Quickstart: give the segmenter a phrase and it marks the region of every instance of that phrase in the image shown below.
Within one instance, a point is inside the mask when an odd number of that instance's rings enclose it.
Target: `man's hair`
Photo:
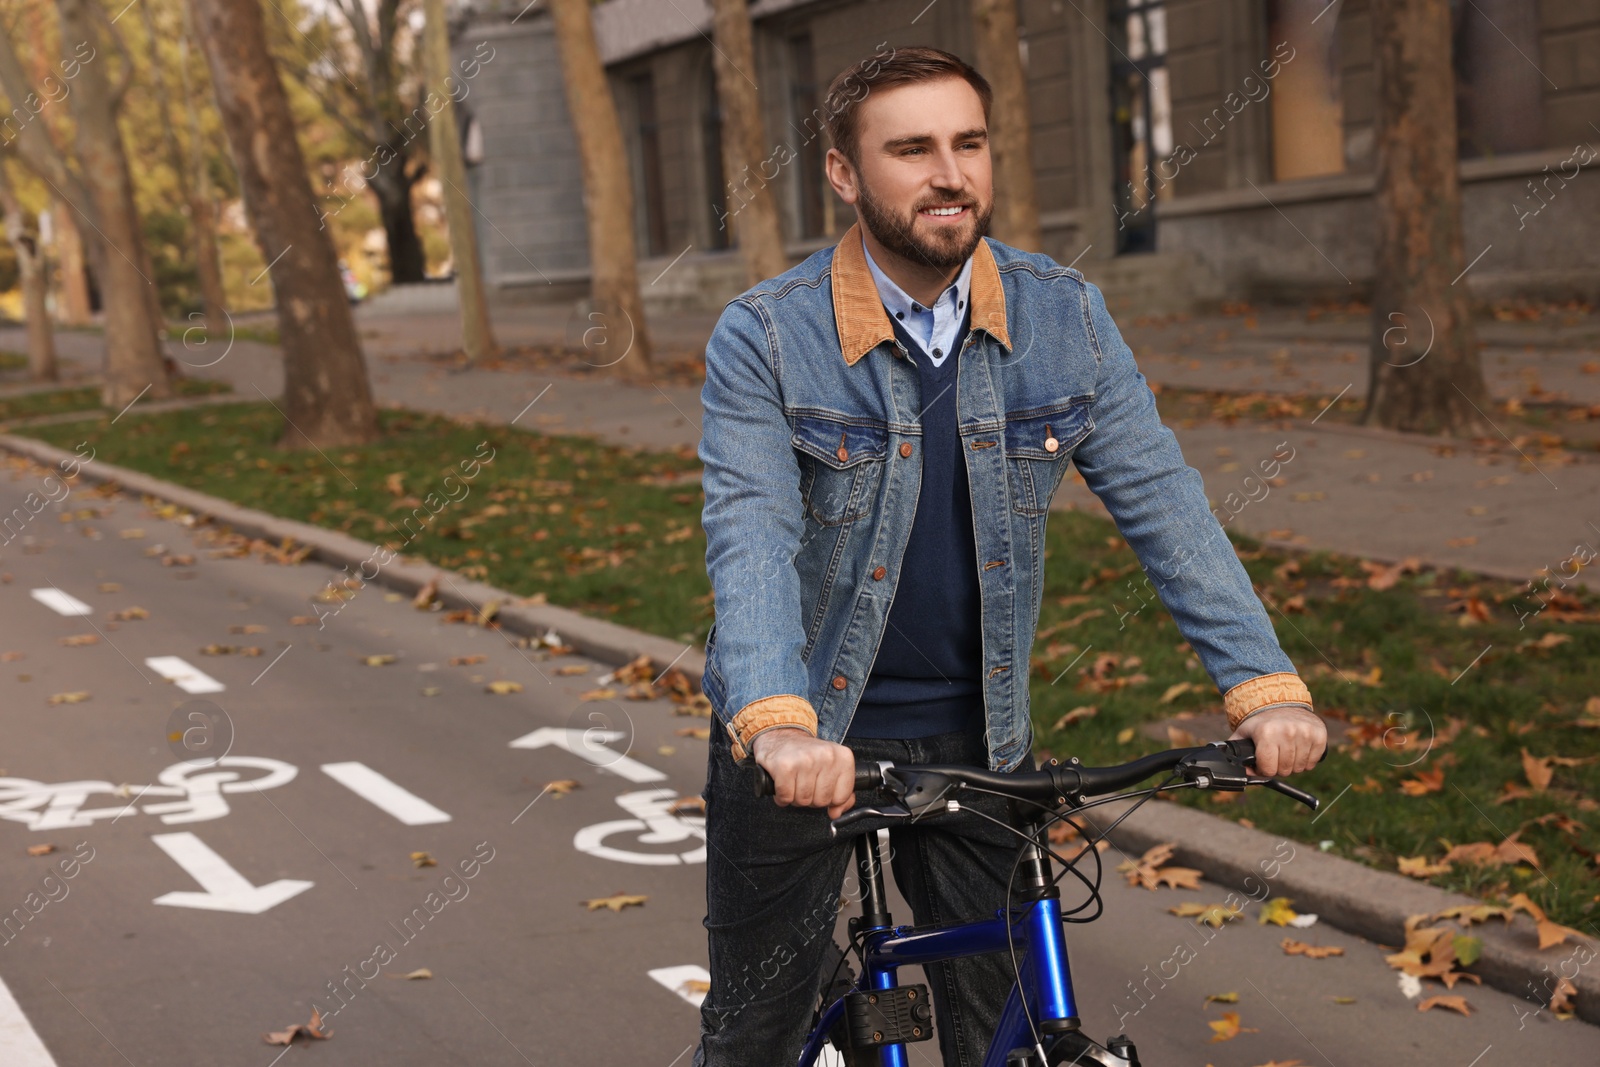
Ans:
[[[993,97],[991,86],[978,71],[954,54],[931,47],[916,46],[891,50],[885,59],[881,51],[861,60],[835,77],[829,85],[824,104],[824,120],[833,144],[853,165],[859,167],[860,105],[872,91],[903,85],[952,78],[963,78],[979,96],[987,124]]]

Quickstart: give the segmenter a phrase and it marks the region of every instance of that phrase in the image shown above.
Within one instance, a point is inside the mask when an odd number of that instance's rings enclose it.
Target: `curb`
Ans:
[[[1144,805],[1111,835],[1115,845],[1139,853],[1160,842],[1176,843],[1175,861],[1200,869],[1208,880],[1255,898],[1265,881],[1274,896],[1286,896],[1335,927],[1381,944],[1403,945],[1406,917],[1479,901],[1395,874],[1378,871],[1296,842],[1292,861],[1284,861],[1276,851],[1280,838],[1169,802]],[[504,604],[497,617],[504,630],[533,639],[552,629],[584,655],[618,667],[641,655],[681,669],[698,687],[704,671],[704,651],[551,605],[525,605],[517,596],[483,583],[457,578],[433,564],[398,555],[370,581],[412,596],[432,578],[443,579],[437,597],[450,608],[479,610],[491,600]],[[1471,931],[1483,941],[1483,953],[1473,967],[1489,986],[1530,1000],[1529,1012],[1544,1008],[1557,975],[1569,975],[1579,992],[1574,1005],[1579,1019],[1600,1026],[1600,967],[1585,967],[1600,955],[1600,945],[1564,945],[1540,954],[1531,921],[1520,915],[1508,926],[1495,920]],[[115,482],[127,490],[163,499],[246,535],[278,541],[287,538],[312,548],[311,558],[348,569],[371,559],[380,547],[347,535],[257,511],[97,460],[82,466],[78,476],[96,483]],[[52,466],[76,455],[42,442],[0,434],[0,448]],[[1276,858],[1276,875],[1266,873]]]
[[[522,597],[483,583],[455,576],[434,564],[397,554],[390,564],[378,568],[376,577],[366,581],[412,596],[431,579],[439,579],[438,599],[448,608],[480,610],[487,602],[498,601],[502,606],[496,618],[505,631],[536,640],[551,629],[583,655],[616,667],[646,654],[659,663],[678,667],[698,687],[704,670],[704,651],[549,604],[527,604]],[[381,547],[339,532],[275,516],[169,483],[151,476],[95,460],[81,466],[79,477],[99,484],[114,482],[131,492],[158,497],[244,535],[277,542],[287,539],[312,548],[311,558],[342,568],[361,568]],[[43,442],[0,433],[0,448],[52,467],[68,459],[81,462],[81,457]]]
[[[1174,862],[1200,869],[1208,880],[1258,900],[1266,886],[1271,895],[1292,898],[1296,909],[1314,913],[1330,925],[1381,945],[1403,946],[1405,917],[1483,901],[1318,851],[1310,844],[1294,841],[1292,859],[1284,860],[1279,845],[1284,839],[1176,803],[1147,803],[1111,834],[1113,842],[1134,856],[1161,842],[1175,844]],[[1600,967],[1592,966],[1600,956],[1600,941],[1570,942],[1539,952],[1533,922],[1520,914],[1508,925],[1496,920],[1473,926],[1470,934],[1482,938],[1482,954],[1469,971],[1482,977],[1485,984],[1528,1001],[1517,1013],[1542,1011],[1559,977],[1568,977],[1579,990],[1573,1006],[1579,1019],[1600,1026]]]

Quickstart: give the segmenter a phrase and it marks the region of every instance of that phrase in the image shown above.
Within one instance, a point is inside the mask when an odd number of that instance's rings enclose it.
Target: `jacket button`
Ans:
[[[843,675],[834,677],[832,684],[836,690],[843,690],[848,684],[847,680]]]
[[[1052,436],[1045,438],[1044,445],[1045,450],[1052,453],[1058,450],[1059,446],[1058,440],[1055,437]]]
[[[874,580],[880,580],[886,575],[886,568],[880,565],[871,573]]]
[[[847,448],[842,445],[835,452],[840,462],[845,462],[848,458],[849,454]]]
[[[912,452],[912,446],[910,442],[902,442],[899,447],[899,452],[902,457],[909,457]]]

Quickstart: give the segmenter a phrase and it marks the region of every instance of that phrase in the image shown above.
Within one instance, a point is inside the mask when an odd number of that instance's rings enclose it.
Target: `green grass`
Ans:
[[[1279,639],[1310,685],[1320,712],[1364,732],[1371,744],[1342,747],[1302,781],[1328,804],[1320,820],[1276,794],[1173,795],[1187,803],[1304,841],[1393,872],[1398,857],[1440,857],[1449,844],[1500,840],[1518,829],[1544,867],[1458,868],[1435,882],[1491,898],[1525,890],[1559,922],[1587,929],[1600,889],[1591,850],[1600,848],[1600,729],[1578,727],[1586,701],[1600,693],[1600,628],[1590,621],[1555,622],[1559,613],[1597,614],[1594,597],[1559,600],[1518,624],[1538,603],[1523,586],[1432,572],[1406,575],[1385,591],[1369,588],[1358,561],[1321,555],[1296,558],[1243,545],[1240,553],[1258,589],[1271,601]],[[276,450],[282,419],[267,405],[241,404],[204,410],[37,429],[35,435],[67,447],[89,438],[102,458],[248,505],[391,544],[416,502],[488,440],[497,452],[460,503],[447,505],[404,550],[522,595],[545,593],[550,601],[681,641],[702,642],[711,620],[699,486],[659,484],[698,467],[692,452],[656,454],[403,412],[384,412],[381,442],[320,455]],[[1030,683],[1039,747],[1094,763],[1117,763],[1168,746],[1138,729],[1184,713],[1220,712],[1221,701],[1159,602],[1136,609],[1137,560],[1107,521],[1075,512],[1059,512],[1049,522],[1047,580]],[[1537,757],[1554,755],[1592,761],[1555,768],[1550,791],[1498,804],[1505,783],[1525,784],[1522,749]],[[1436,769],[1444,771],[1443,788],[1417,797],[1402,794],[1399,783]],[[1056,720],[1080,705],[1096,705],[1098,714],[1057,731]],[[1533,820],[1559,812],[1575,820],[1567,829]],[[1436,730],[1456,734],[1417,760]],[[1182,681],[1195,687],[1163,705],[1161,696]],[[1469,607],[1488,619],[1461,625]]]
[[[101,392],[98,385],[57,389],[6,398],[0,396],[0,422],[76,412],[89,412],[103,410],[100,401]],[[225,383],[181,377],[176,383],[176,394],[181,397],[201,396],[229,392],[232,388]]]
[[[0,348],[0,370],[8,370],[19,369],[27,366],[28,362],[26,354]]]

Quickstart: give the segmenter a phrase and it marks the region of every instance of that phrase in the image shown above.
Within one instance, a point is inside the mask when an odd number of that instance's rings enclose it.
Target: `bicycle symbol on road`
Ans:
[[[705,863],[707,854],[705,820],[704,816],[674,814],[670,809],[679,796],[676,790],[663,788],[626,793],[618,797],[616,803],[635,818],[604,822],[583,828],[573,838],[574,847],[581,852],[619,862],[647,865],[667,865]],[[662,845],[699,840],[699,845],[682,852],[655,852],[633,851],[605,844],[606,838],[619,834],[637,834],[636,841],[644,845]]]
[[[137,811],[160,816],[163,823],[176,824],[219,819],[231,811],[223,794],[257,792],[281,786],[293,780],[299,772],[294,765],[267,757],[225,756],[217,759],[189,760],[168,767],[158,775],[159,785],[136,786],[89,780],[50,784],[22,778],[0,777],[0,818],[26,824],[35,831],[92,826],[96,820],[117,818]],[[128,799],[122,805],[84,810],[83,806],[91,796],[103,795]],[[167,797],[180,799],[135,806],[143,797]],[[262,776],[243,780],[240,770],[266,771]]]

